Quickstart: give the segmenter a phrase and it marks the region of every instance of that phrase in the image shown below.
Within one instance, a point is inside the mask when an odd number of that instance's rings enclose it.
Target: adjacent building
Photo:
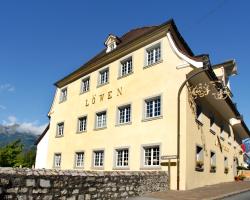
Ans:
[[[159,25],[134,29],[120,37],[112,34],[105,39],[105,48],[97,55],[78,69],[55,83],[56,89],[55,96],[48,115],[51,122],[37,142],[36,168],[74,169],[79,170],[103,170],[107,171],[118,170],[159,170],[170,171],[171,189],[179,189],[183,190],[221,182],[232,181],[237,172],[236,167],[243,164],[242,151],[240,145],[243,138],[249,137],[249,131],[233,101],[229,83],[230,76],[238,74],[236,64],[233,60],[215,65],[211,65],[208,55],[195,55],[180,34],[173,20]],[[191,79],[183,89],[180,100],[180,135],[177,134],[177,97],[180,86],[188,78],[198,71],[207,69]],[[227,89],[226,96],[221,97],[221,86]],[[178,142],[181,149],[178,153]]]

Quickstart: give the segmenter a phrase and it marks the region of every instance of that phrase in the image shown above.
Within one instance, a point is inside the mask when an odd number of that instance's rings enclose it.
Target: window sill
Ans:
[[[196,118],[195,120],[198,125],[203,126],[203,122],[202,122],[198,119]]]
[[[86,90],[88,91],[82,91],[81,90],[80,95],[82,95],[89,92],[91,90]]]
[[[95,166],[97,167],[93,166],[90,168],[93,170],[104,170],[104,169],[103,165],[102,167]]]
[[[158,64],[163,62],[162,58],[161,60],[158,61],[154,63],[144,66],[143,69],[146,69]]]
[[[115,127],[126,126],[127,125],[131,125],[133,123],[131,122],[127,122],[125,123],[119,123],[115,125]]]
[[[113,170],[130,170],[130,168],[128,167],[113,167]]]
[[[107,129],[107,125],[106,127],[95,128],[94,131],[97,131]]]
[[[142,122],[152,121],[153,120],[161,119],[164,117],[161,115],[159,116],[153,117],[142,119]]]
[[[57,167],[53,166],[53,170],[54,169],[60,170],[61,168],[62,167]]]
[[[139,169],[141,170],[160,170],[161,168],[161,166],[157,166],[159,165],[155,166],[144,166]]]
[[[210,133],[212,133],[214,135],[217,133],[212,129],[210,127]]]
[[[87,132],[87,130],[83,130],[85,131],[77,131],[76,134],[82,134]]]
[[[225,138],[222,136],[220,136],[220,139],[223,141],[225,141]]]
[[[109,80],[108,82],[102,84],[98,84],[97,87],[98,88],[99,88],[108,84],[109,84]]]
[[[84,167],[78,167],[74,166],[74,170],[84,170]]]
[[[124,75],[120,76],[117,78],[118,80],[129,76],[133,74],[134,72],[133,71],[129,73]]]
[[[67,99],[63,100],[60,100],[59,103],[60,104],[67,101]]]
[[[202,172],[204,171],[204,168],[196,167],[195,166],[195,171]]]
[[[55,138],[60,138],[64,137],[64,135],[56,135]]]

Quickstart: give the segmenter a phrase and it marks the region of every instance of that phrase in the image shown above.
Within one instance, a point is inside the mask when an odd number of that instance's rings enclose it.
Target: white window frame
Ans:
[[[83,79],[82,78],[81,85],[81,91],[80,92],[81,94],[89,91],[90,89],[90,77],[89,76],[87,77]]]
[[[93,153],[93,167],[96,168],[103,168],[104,166],[104,150],[94,150]]]
[[[54,156],[54,160],[53,167],[56,168],[60,168],[61,167],[62,157],[61,153],[55,153]]]
[[[104,69],[99,71],[98,82],[98,86],[101,86],[109,83],[109,67],[108,67]],[[103,74],[107,73],[106,74],[106,75]],[[101,77],[104,76],[104,78]]]
[[[212,166],[218,167],[216,166],[216,152],[213,151],[210,151],[210,168],[211,168]],[[216,171],[216,168],[215,171]],[[210,169],[210,170],[212,170]],[[213,155],[212,155],[213,154]]]
[[[144,119],[148,119],[157,118],[162,116],[162,97],[160,96],[156,96],[154,97],[148,98],[144,100]],[[148,108],[147,110],[148,104],[149,102],[153,102],[152,113],[153,111],[152,116],[148,116],[148,111],[147,113]],[[160,113],[156,115],[156,100],[159,100],[160,102],[160,107],[159,111]]]
[[[56,135],[57,137],[61,137],[64,136],[64,122],[61,122],[57,123],[57,128]]]
[[[196,114],[195,112],[196,116],[195,115],[196,119],[196,123],[197,122],[201,125],[203,125],[202,118],[203,114],[202,110],[203,110],[201,105],[196,104]]]
[[[160,156],[161,152],[160,145],[151,145],[149,146],[145,146],[141,147],[143,148],[143,167],[160,167]],[[158,152],[158,157],[154,159],[154,153],[155,155],[154,149],[157,148],[158,148],[158,151],[156,153]],[[146,163],[146,157],[150,157],[150,162],[149,165],[147,161]],[[149,150],[150,155],[148,156],[146,156],[146,151]],[[158,164],[155,164],[155,162],[158,162]],[[156,159],[158,160],[155,160]]]
[[[126,124],[131,123],[131,114],[132,110],[131,108],[131,104],[126,104],[128,105],[119,106],[118,109],[118,119],[117,124]],[[120,120],[122,120],[121,115],[123,111],[124,109],[123,121]],[[127,122],[126,120],[127,116],[126,118],[127,115],[129,119],[128,120]],[[129,107],[129,111],[128,109]]]
[[[162,59],[162,51],[161,42],[158,43],[151,46],[146,49],[146,66],[150,66],[155,64],[161,61]],[[151,60],[153,60],[149,62],[149,58],[149,53],[152,53],[152,59],[150,59]],[[159,49],[159,53],[158,51],[157,53],[157,49]],[[160,55],[158,58],[158,52]]]
[[[60,98],[59,102],[61,103],[67,100],[68,90],[66,86],[64,89],[63,87],[60,91]]]
[[[97,112],[95,116],[96,120],[95,118],[95,129],[99,129],[106,128],[107,126],[107,111],[105,110],[103,111]],[[99,118],[101,114],[101,126],[99,126]],[[105,112],[105,115],[102,115],[104,114]],[[104,122],[105,120],[105,124]],[[105,119],[104,117],[105,116]]]
[[[82,116],[78,118],[77,128],[77,132],[80,133],[85,132],[87,129],[87,116]],[[84,123],[82,126],[81,122],[82,118],[84,122],[82,123]],[[81,131],[81,126],[83,128]]]
[[[200,145],[196,145],[195,152],[195,166],[197,169],[197,162],[202,162],[203,164],[201,168],[200,169],[204,170],[204,148]],[[199,147],[200,151],[198,153],[197,151]]]
[[[75,168],[83,168],[84,166],[84,161],[85,155],[84,151],[78,151],[80,152],[76,152],[75,155]]]
[[[117,148],[119,149],[115,149],[115,167],[118,168],[129,168],[129,148]],[[121,165],[118,161],[120,154],[121,156]],[[121,154],[118,153],[121,152]]]
[[[133,74],[133,59],[131,55],[130,57],[126,58],[120,62],[120,73],[119,77],[123,77],[131,74],[132,72]],[[131,61],[131,64],[128,62]],[[126,68],[125,69],[125,70],[122,69]],[[130,72],[129,70],[130,68]]]

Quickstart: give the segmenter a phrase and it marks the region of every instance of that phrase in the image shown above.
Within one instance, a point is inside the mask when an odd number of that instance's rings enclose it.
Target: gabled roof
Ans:
[[[106,52],[106,48],[102,50],[102,51],[87,62],[84,64],[79,68],[68,75],[62,79],[56,82],[55,85],[60,88],[78,79],[83,76],[83,72],[85,69],[90,67],[97,63],[98,61],[102,60],[106,60],[114,55],[118,52],[124,49],[130,44],[142,38],[160,31],[170,31],[172,35],[176,45],[186,56],[191,57],[196,60],[199,60],[199,57],[194,57],[194,55],[192,51],[188,45],[180,34],[176,26],[174,21],[172,19],[160,25],[154,26],[150,26],[139,28],[133,29],[120,37],[119,38],[119,43],[116,49],[111,52],[107,54]]]

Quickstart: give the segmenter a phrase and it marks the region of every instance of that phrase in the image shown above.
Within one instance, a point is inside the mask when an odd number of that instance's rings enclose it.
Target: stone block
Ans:
[[[40,179],[39,184],[41,187],[46,188],[51,187],[51,185],[50,180],[42,179]]]
[[[6,189],[6,192],[9,193],[17,193],[18,191],[18,187],[16,187],[12,188]]]
[[[85,194],[85,200],[90,200],[91,199],[91,195],[89,194]]]
[[[0,181],[0,185],[4,185],[2,186],[7,185],[9,184],[9,180],[4,178],[1,178]]]
[[[19,192],[22,193],[27,193],[28,189],[29,188],[27,188],[23,187],[25,188],[20,188]]]
[[[85,199],[84,195],[79,195],[78,198],[78,200],[85,200]]]
[[[36,183],[35,184],[35,179],[26,179],[26,186],[29,187],[35,187]]]
[[[17,200],[27,200],[27,199],[26,195],[18,195],[17,198]]]

